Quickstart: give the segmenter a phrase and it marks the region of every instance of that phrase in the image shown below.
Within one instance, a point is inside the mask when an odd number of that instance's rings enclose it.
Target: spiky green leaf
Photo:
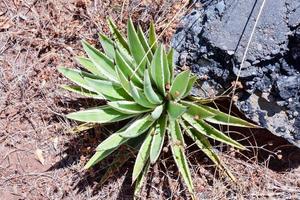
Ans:
[[[164,74],[163,57],[163,48],[161,44],[157,49],[153,57],[153,59],[150,66],[150,71],[152,79],[154,82],[158,90],[164,95],[165,95],[165,79]]]
[[[168,65],[170,73],[170,82],[172,82],[174,77],[174,50],[175,49],[171,48],[167,55],[168,63]]]
[[[108,102],[107,104],[114,109],[122,113],[127,114],[140,114],[148,111],[151,109],[143,107],[136,103],[132,101],[111,101],[113,102]]]
[[[117,64],[116,68],[119,68],[127,79],[128,81],[131,77],[132,82],[134,82],[136,86],[141,87],[143,86],[143,82],[139,76],[135,73],[134,72],[132,68],[131,68],[123,58],[117,50],[116,53],[116,64]]]
[[[79,56],[75,58],[76,61],[86,69],[95,75],[96,75],[101,79],[106,79],[106,78],[97,68],[90,59],[85,57]]]
[[[151,164],[154,164],[157,160],[161,152],[163,146],[165,135],[167,124],[167,117],[166,115],[162,115],[158,121],[155,128],[153,138],[151,143],[150,154],[150,160]]]
[[[188,123],[199,132],[204,135],[218,141],[229,145],[235,147],[239,149],[245,150],[245,147],[236,141],[232,139],[220,131],[208,124],[202,120],[201,119],[196,121],[192,115],[187,114],[183,114],[182,116],[184,120]]]
[[[189,77],[191,78],[189,79],[185,94],[184,94],[182,98],[184,98],[188,96],[188,94],[189,96],[197,79],[197,76],[191,76],[193,77]]]
[[[153,108],[157,105],[154,104],[151,104],[146,97],[143,92],[144,91],[138,88],[131,82],[129,82],[130,89],[131,95],[132,97],[135,101],[136,102],[142,106],[148,108]]]
[[[225,125],[235,126],[239,127],[254,128],[259,128],[259,126],[255,125],[240,118],[232,116],[213,108],[203,105],[199,105],[203,108],[215,114],[213,117],[206,118],[205,120],[212,123],[216,124]]]
[[[176,119],[180,117],[187,109],[187,107],[182,105],[182,104],[174,102],[175,101],[169,101],[167,106],[167,110],[169,115],[171,119]]]
[[[99,36],[99,40],[101,44],[101,45],[103,48],[105,53],[109,58],[114,59],[115,59],[115,46],[113,41],[103,34],[100,33]]]
[[[131,99],[131,98],[120,85],[109,81],[99,80],[87,78],[85,78],[86,81],[91,88],[93,88],[93,90],[99,94],[104,96],[109,100],[118,100]]]
[[[150,103],[154,104],[158,104],[162,103],[162,98],[153,88],[151,83],[151,79],[150,78],[148,69],[146,69],[144,73],[144,92],[146,97]]]
[[[203,107],[194,103],[187,101],[180,101],[182,104],[188,107],[187,113],[188,113],[196,118],[203,119],[204,119],[215,116],[215,114],[211,112],[207,109],[206,109]]]
[[[140,149],[136,159],[133,171],[132,178],[132,182],[136,182],[135,181],[138,177],[142,171],[146,164],[148,159],[149,159],[150,148],[152,139],[152,135],[154,130],[150,130]]]
[[[150,22],[149,37],[149,46],[150,46],[153,53],[156,52],[157,46],[157,39],[156,35],[155,26],[153,21]]]
[[[145,53],[146,53],[149,60],[152,60],[153,56],[153,55],[152,51],[151,51],[147,40],[140,25],[139,25],[137,29],[137,34],[140,41],[144,49]]]
[[[170,120],[169,125],[169,136],[171,140],[171,148],[173,157],[178,168],[188,189],[188,191],[192,194],[194,193],[194,189],[192,181],[192,179],[187,160],[185,156],[184,147],[184,142],[182,133],[179,125],[177,121],[178,120]]]
[[[128,41],[129,47],[131,54],[134,58],[138,66],[138,71],[140,75],[143,75],[145,68],[148,59],[146,55],[143,47],[139,39],[135,29],[133,23],[131,19],[129,19],[128,22],[127,29]]]
[[[133,115],[127,115],[119,112],[107,106],[101,106],[99,107],[93,108],[81,111],[71,113],[65,116],[67,117],[67,118],[75,120],[84,122],[101,123],[110,123],[124,120],[133,117]]]
[[[124,132],[120,133],[121,136],[127,138],[131,138],[136,137],[140,135],[149,129],[154,122],[156,122],[152,119],[151,115],[146,115],[146,116],[142,118],[137,120],[130,125]]]
[[[109,17],[108,22],[109,27],[114,39],[118,41],[123,47],[124,48],[128,51],[129,51],[129,47],[125,38],[122,34],[118,29],[115,24],[111,18],[110,19]]]
[[[82,70],[73,69],[62,67],[58,67],[58,71],[61,73],[70,80],[78,85],[83,88],[94,92],[96,91],[91,87],[90,86],[84,78],[87,77],[95,79],[97,79],[97,76],[94,75],[86,72],[80,71]]]
[[[71,92],[73,92],[81,95],[87,97],[97,99],[104,99],[106,98],[102,95],[100,95],[98,94],[85,89],[79,86],[67,85],[61,85],[60,87]]]
[[[118,81],[116,78],[116,74],[114,70],[114,65],[112,60],[104,54],[94,47],[85,41],[82,42],[83,47],[90,59],[97,68],[107,79],[111,81],[118,82]]]

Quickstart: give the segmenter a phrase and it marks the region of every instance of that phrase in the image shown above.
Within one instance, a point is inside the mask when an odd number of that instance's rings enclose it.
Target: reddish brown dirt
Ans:
[[[0,199],[132,199],[132,189],[130,181],[130,173],[132,169],[132,160],[128,161],[126,165],[113,174],[104,185],[98,185],[101,177],[112,160],[108,159],[93,171],[83,171],[82,167],[93,152],[93,148],[103,139],[104,128],[98,128],[91,132],[78,135],[70,134],[69,129],[75,124],[64,118],[64,114],[90,103],[60,89],[58,85],[67,81],[56,71],[57,65],[65,65],[71,67],[77,67],[72,58],[76,55],[83,54],[80,44],[80,39],[86,39],[97,45],[97,32],[101,31],[107,33],[106,16],[112,16],[123,29],[129,14],[145,28],[151,18],[155,20],[159,30],[163,30],[167,24],[185,2],[175,1],[130,1],[114,0],[110,1],[86,0],[72,0],[68,1],[60,0],[1,0],[0,5],[0,152]],[[279,173],[268,169],[260,164],[254,164],[244,160],[226,158],[227,154],[223,157],[238,178],[242,186],[236,187],[229,187],[229,182],[216,179],[209,167],[209,163],[201,161],[201,168],[198,161],[194,162],[190,153],[198,196],[208,199],[225,199],[234,196],[249,199],[277,198],[283,195],[293,198],[300,189],[299,169],[285,173]],[[161,166],[157,166],[149,176],[149,180],[143,194],[143,199],[157,198],[162,199],[169,197],[176,199],[186,198],[184,188],[179,182],[172,163],[166,155]],[[167,30],[162,39],[168,42],[179,20],[179,16]],[[38,157],[37,151],[42,152]]]

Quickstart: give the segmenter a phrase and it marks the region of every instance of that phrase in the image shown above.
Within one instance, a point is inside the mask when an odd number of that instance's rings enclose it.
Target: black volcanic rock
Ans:
[[[269,130],[276,135],[282,136],[300,148],[300,22],[300,0],[277,0],[267,1],[256,29],[243,67],[239,73],[240,63],[263,0],[203,0],[201,7],[192,10],[190,14],[184,17],[182,26],[178,28],[173,40],[173,46],[178,53],[176,57],[179,65],[188,65],[200,78],[207,75],[208,79],[202,81],[201,88],[195,90],[198,95],[207,96],[220,94],[231,86],[231,82],[235,80],[238,74],[244,87],[238,91],[239,99],[235,105],[249,118]]]

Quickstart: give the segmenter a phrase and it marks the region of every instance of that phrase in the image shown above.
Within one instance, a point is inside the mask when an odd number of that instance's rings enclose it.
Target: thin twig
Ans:
[[[262,0],[264,1],[262,3],[256,19],[252,30],[247,44],[246,48],[244,52],[240,66],[237,77],[234,84],[232,92],[232,95],[229,108],[229,112],[228,114],[230,115],[232,108],[234,95],[236,90],[237,84],[238,81],[241,73],[241,71],[244,65],[248,51],[254,35],[257,25],[262,13],[266,0]],[[228,123],[230,119],[230,117],[229,116],[228,119]],[[227,127],[228,131],[229,129],[229,124]]]

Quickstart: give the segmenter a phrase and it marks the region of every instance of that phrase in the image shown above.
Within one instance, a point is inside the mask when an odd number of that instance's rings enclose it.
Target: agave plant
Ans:
[[[185,153],[186,145],[183,136],[190,137],[201,150],[223,171],[232,178],[234,178],[221,162],[211,145],[209,139],[218,141],[244,151],[245,147],[217,129],[212,124],[254,128],[256,126],[239,118],[228,115],[214,108],[208,106],[199,98],[195,97],[191,98],[190,93],[197,79],[188,69],[174,75],[173,49],[167,51],[164,46],[158,43],[153,23],[151,23],[147,39],[139,25],[136,29],[129,18],[126,39],[111,20],[107,20],[113,37],[110,38],[102,34],[98,35],[104,52],[98,50],[85,41],[81,42],[88,57],[76,57],[77,61],[86,69],[85,71],[67,68],[59,67],[61,73],[76,84],[71,86],[63,85],[64,89],[89,97],[97,99],[105,99],[107,103],[101,106],[68,114],[67,118],[83,122],[107,124],[126,120],[127,124],[100,143],[95,153],[85,166],[86,170],[98,163],[117,149],[122,145],[128,145],[139,149],[134,166],[131,180],[136,183],[136,193],[140,190],[144,179],[150,166],[157,162],[164,146],[171,149],[172,154],[179,171],[190,193],[194,193],[192,179]]]

